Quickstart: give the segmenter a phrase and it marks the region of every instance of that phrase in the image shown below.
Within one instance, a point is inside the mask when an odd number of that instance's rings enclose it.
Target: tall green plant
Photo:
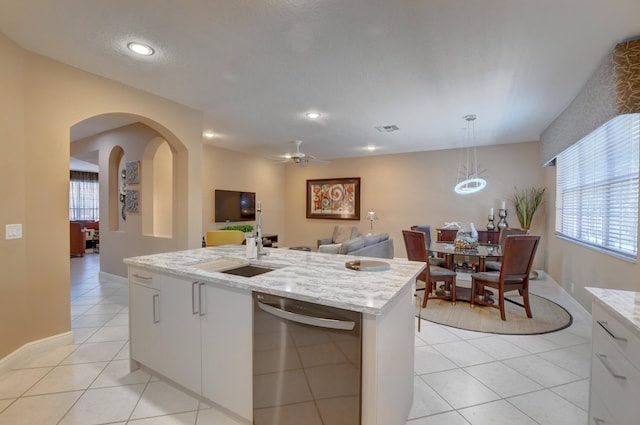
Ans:
[[[526,230],[530,229],[534,215],[539,206],[544,202],[544,195],[546,188],[542,187],[538,188],[532,188],[520,190],[515,188],[512,201],[514,205],[517,217],[522,228]]]

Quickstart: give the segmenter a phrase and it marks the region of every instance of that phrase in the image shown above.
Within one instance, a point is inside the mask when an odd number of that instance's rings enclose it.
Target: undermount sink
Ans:
[[[274,270],[274,269],[258,266],[248,265],[247,265],[223,271],[221,272],[224,273],[229,274],[246,277],[251,277],[263,274]]]
[[[233,258],[219,258],[219,259],[207,261],[189,265],[192,267],[211,272],[221,272],[225,270],[229,270],[248,265],[250,264],[249,261]]]
[[[221,259],[212,260],[190,265],[195,268],[210,272],[219,272],[246,277],[252,277],[275,270],[272,268],[251,265],[249,261],[233,258],[219,258]]]

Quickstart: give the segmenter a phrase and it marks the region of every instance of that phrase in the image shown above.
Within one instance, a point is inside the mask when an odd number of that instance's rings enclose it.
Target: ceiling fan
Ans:
[[[287,159],[278,162],[290,162],[298,164],[301,167],[305,167],[308,163],[323,164],[329,164],[329,161],[321,160],[314,157],[305,153],[300,151],[301,140],[295,140],[296,147],[296,151],[292,153],[286,155]]]

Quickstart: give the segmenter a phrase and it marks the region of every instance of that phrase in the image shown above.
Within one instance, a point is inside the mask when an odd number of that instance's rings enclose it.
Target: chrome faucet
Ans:
[[[258,201],[256,210],[257,214],[257,222],[256,226],[257,230],[257,257],[259,258],[263,256],[270,254],[264,249],[263,244],[262,221],[262,212],[261,203],[262,202]]]

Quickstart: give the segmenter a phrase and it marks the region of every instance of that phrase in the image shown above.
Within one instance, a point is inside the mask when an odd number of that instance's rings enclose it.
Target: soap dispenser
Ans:
[[[256,259],[257,257],[257,249],[256,238],[254,237],[247,237],[246,240],[246,257],[249,259]]]

